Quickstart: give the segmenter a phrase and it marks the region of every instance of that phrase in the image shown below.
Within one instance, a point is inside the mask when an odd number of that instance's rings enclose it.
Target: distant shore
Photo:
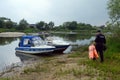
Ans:
[[[25,35],[25,33],[21,32],[2,32],[1,34],[0,32],[0,37],[19,37]]]

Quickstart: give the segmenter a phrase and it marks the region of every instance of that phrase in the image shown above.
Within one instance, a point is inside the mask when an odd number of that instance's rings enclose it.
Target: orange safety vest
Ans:
[[[93,44],[89,46],[89,59],[98,58],[99,57],[95,47]]]

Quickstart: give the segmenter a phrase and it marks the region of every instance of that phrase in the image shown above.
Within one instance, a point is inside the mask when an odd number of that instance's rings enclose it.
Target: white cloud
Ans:
[[[57,24],[61,24],[66,21],[72,21],[74,20],[80,22],[84,22],[89,23],[95,25],[97,25],[104,24],[106,20],[107,22],[108,17],[106,7],[107,4],[105,3],[109,0],[1,0],[0,3],[0,10],[2,10],[0,14],[0,16],[4,16],[12,19],[13,20],[18,22],[19,21],[23,18],[25,18],[28,22],[33,23],[37,23],[35,22],[41,21],[41,20],[46,22],[53,21]]]
[[[48,0],[6,0],[4,1],[0,1],[1,2],[0,5],[1,5],[0,8],[2,11],[2,13],[0,13],[0,16],[4,16],[9,18],[9,17],[14,19],[15,20],[19,19],[19,20],[23,18],[28,19],[26,20],[31,21],[31,19],[35,20],[33,19],[38,18],[42,16],[47,15],[48,12],[51,6],[51,2]]]
[[[9,0],[9,2],[12,6],[17,8],[19,9],[23,9],[34,10],[38,10],[36,9],[41,10],[46,10],[50,7],[50,3],[49,0]]]

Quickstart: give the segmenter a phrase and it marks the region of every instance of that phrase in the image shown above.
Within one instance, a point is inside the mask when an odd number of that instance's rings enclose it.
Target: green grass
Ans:
[[[120,67],[119,69],[120,65],[120,61],[119,63],[120,59],[120,40],[115,36],[108,38],[107,41],[107,49],[105,53],[104,54],[105,62],[104,63],[96,62],[87,61],[87,64],[91,66],[104,72],[105,74],[104,75],[110,78],[112,79],[110,80],[120,80]]]
[[[74,57],[79,58],[77,57],[86,58],[83,60],[80,59],[78,62],[78,64],[83,65],[87,65],[93,67],[95,69],[100,71],[99,75],[104,77],[105,80],[107,79],[112,80],[120,80],[120,67],[119,69],[120,65],[120,40],[114,37],[111,37],[107,39],[107,49],[104,54],[105,61],[102,63],[101,64],[99,58],[97,61],[93,61],[88,59],[88,51],[87,53],[88,49],[87,50],[88,46],[87,45],[87,49],[85,45],[85,47],[82,47],[77,51],[73,54],[72,54],[68,57],[76,58]],[[79,72],[75,72],[75,74],[81,74],[81,72],[77,71]],[[93,73],[90,71],[88,71],[88,73]]]
[[[43,72],[49,72],[49,65],[45,64],[43,67],[39,62],[37,65],[35,65],[32,67],[25,68],[23,72],[26,74],[27,74],[34,72],[38,72],[36,73]]]
[[[8,78],[0,78],[0,80],[11,80]]]

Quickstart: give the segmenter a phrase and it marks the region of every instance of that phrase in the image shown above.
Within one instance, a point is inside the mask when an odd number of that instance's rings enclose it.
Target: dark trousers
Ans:
[[[99,54],[100,58],[100,62],[103,62],[104,60],[103,49],[103,45],[99,44],[97,46],[96,44],[96,49]]]
[[[104,60],[104,58],[103,51],[102,50],[98,51],[98,52],[100,56],[100,62],[103,62]]]

